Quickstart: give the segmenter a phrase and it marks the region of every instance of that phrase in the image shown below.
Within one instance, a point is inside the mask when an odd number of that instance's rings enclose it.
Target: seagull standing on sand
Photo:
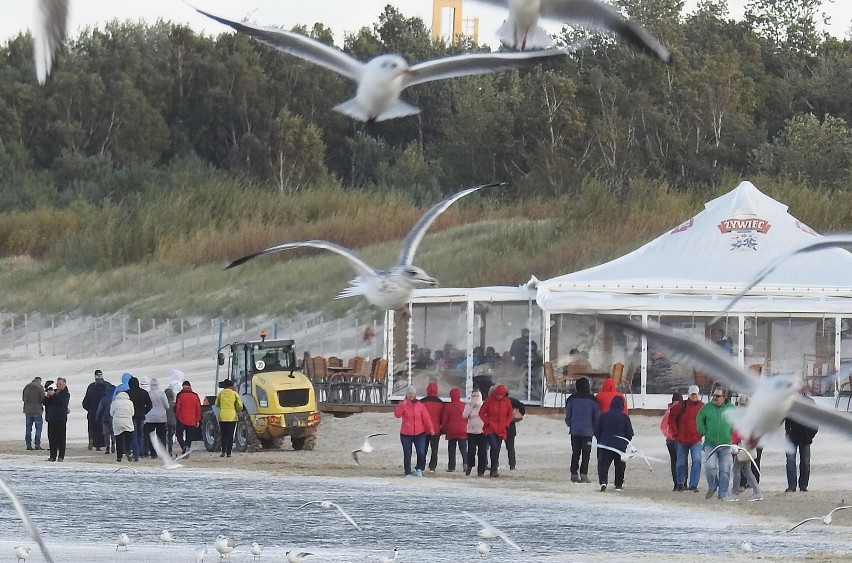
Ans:
[[[336,508],[354,527],[360,531],[362,529],[351,516],[338,505],[336,503],[329,501],[310,501],[305,503],[298,508],[301,509],[311,504],[318,504],[324,509]]]
[[[13,551],[17,562],[26,561],[30,554],[31,548],[26,546],[14,546]]]
[[[363,444],[360,448],[352,451],[351,454],[355,462],[360,465],[357,453],[361,452],[366,453],[370,453],[374,451],[374,447],[370,444],[369,439],[370,438],[378,436],[384,436],[388,434],[384,433],[374,433],[376,434],[371,434],[365,437]]]
[[[235,549],[236,545],[233,539],[219,533],[214,543],[214,547],[219,554],[220,554],[220,558],[226,557],[230,560],[230,555]]]
[[[509,545],[518,551],[524,551],[503,532],[484,520],[467,511],[463,511],[462,514],[480,524],[483,528],[478,531],[478,536],[488,538],[498,537],[500,538]],[[479,551],[479,545],[486,546],[490,552],[490,547],[482,542],[476,546]],[[484,553],[480,551],[480,553],[484,555],[487,551]]]
[[[469,53],[432,60],[410,66],[400,55],[382,54],[364,63],[338,49],[297,33],[231,21],[197,9],[200,13],[249,36],[267,45],[335,72],[356,82],[358,86],[355,97],[334,107],[334,110],[361,121],[374,122],[417,114],[420,109],[399,99],[401,92],[406,88],[418,84],[449,78],[488,73],[523,67],[543,59],[567,54],[586,43],[578,44],[566,49],[556,49],[511,53],[500,52],[490,53]]]
[[[251,545],[249,550],[252,555],[253,562],[259,559],[263,552],[262,548],[258,542],[254,541]]]
[[[328,241],[318,240],[280,244],[243,257],[233,261],[224,268],[228,269],[240,265],[253,258],[284,250],[307,247],[319,248],[336,253],[347,259],[359,275],[336,298],[340,298],[362,295],[373,305],[384,310],[400,309],[406,305],[415,286],[435,286],[437,281],[420,268],[412,264],[416,251],[426,232],[440,214],[461,198],[483,188],[507,185],[503,183],[491,183],[477,186],[463,190],[436,204],[423,215],[404,240],[397,264],[387,271],[380,271],[367,264],[364,260],[350,249]]]
[[[195,548],[194,552],[195,558],[196,563],[203,563],[205,557],[208,552],[208,549],[206,545],[202,545]]]
[[[832,522],[832,515],[837,511],[852,508],[852,506],[839,506],[830,511],[829,513],[823,516],[812,517],[805,519],[786,531],[788,533],[794,530],[798,527],[807,522],[812,521],[820,520],[826,525],[830,525]]]
[[[117,552],[120,547],[124,547],[127,552],[128,546],[130,544],[130,540],[129,536],[125,533],[121,533],[118,538],[116,549]]]
[[[380,559],[380,563],[395,563],[396,560],[398,555],[398,548],[394,548],[393,552],[389,555],[383,556]]]
[[[626,19],[613,6],[596,0],[507,0],[475,0],[480,2],[500,7],[508,6],[509,12],[508,18],[497,31],[500,41],[512,48],[521,50],[546,48],[553,45],[553,41],[547,32],[538,25],[539,19],[548,19],[575,27],[610,33],[627,42],[632,46],[665,62],[671,62],[671,52],[639,25]]]
[[[297,553],[289,549],[285,554],[288,563],[302,563],[303,558],[314,555],[309,552],[301,552]]]
[[[42,538],[37,526],[30,516],[28,512],[17,496],[2,478],[0,480],[0,488],[10,500],[14,508],[33,539],[39,546],[43,555],[48,563],[53,563],[53,559]]]
[[[789,417],[802,424],[813,427],[824,425],[832,428],[848,436],[852,436],[852,418],[844,413],[823,409],[800,395],[801,377],[795,374],[780,374],[759,379],[735,364],[727,354],[717,345],[676,334],[669,329],[645,327],[629,321],[613,318],[606,321],[631,332],[644,335],[651,342],[663,346],[693,365],[714,375],[734,389],[750,397],[749,406],[727,410],[724,414],[741,436],[744,448],[751,449],[759,444],[764,447],[786,451],[789,443],[780,427],[785,417]]]
[[[475,547],[476,551],[481,555],[479,556],[485,556],[489,554],[491,550],[490,546],[483,542],[478,542]]]
[[[51,70],[55,54],[67,37],[67,25],[69,6],[69,0],[38,0],[38,6],[36,14],[36,24],[33,31],[34,55],[38,83],[44,84]]]
[[[167,530],[163,530],[159,536],[159,541],[166,545],[171,545],[172,542],[174,542],[174,538],[171,533]]]

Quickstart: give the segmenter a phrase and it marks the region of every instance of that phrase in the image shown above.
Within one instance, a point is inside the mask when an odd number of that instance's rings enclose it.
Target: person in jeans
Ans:
[[[599,484],[601,492],[605,492],[608,484],[608,473],[610,465],[614,464],[615,468],[614,483],[615,491],[623,491],[626,465],[619,452],[626,452],[627,444],[622,438],[630,440],[634,437],[634,431],[629,416],[623,412],[624,406],[624,399],[620,396],[616,396],[611,399],[608,411],[599,416],[594,429],[594,434],[600,447],[597,451]]]
[[[788,487],[784,492],[795,492],[797,489],[802,492],[807,492],[809,484],[811,445],[818,430],[814,428],[800,423],[790,418],[785,418],[784,424],[786,436],[794,446],[793,450],[786,453],[786,471]],[[807,387],[802,389],[802,395],[811,402],[815,402],[807,395]],[[799,455],[798,480],[797,478],[796,455],[797,450]]]
[[[676,468],[678,484],[676,488],[679,492],[686,490],[697,493],[702,465],[701,455],[702,449],[702,436],[697,427],[697,416],[705,404],[699,399],[699,388],[696,384],[688,387],[688,396],[680,408],[675,408],[669,416],[669,429],[676,442]],[[687,479],[687,456],[690,457],[691,468]]]
[[[565,423],[569,428],[572,451],[570,467],[571,482],[580,483],[589,483],[588,470],[591,451],[591,441],[600,413],[598,400],[591,394],[591,387],[589,379],[582,377],[575,382],[576,391],[567,398],[565,405]]]
[[[416,397],[416,388],[413,384],[405,388],[405,398],[396,405],[394,412],[394,416],[401,419],[400,439],[403,450],[404,473],[406,477],[412,476],[411,463],[412,445],[416,453],[415,476],[422,477],[426,462],[426,436],[435,434],[430,415],[425,407]]]
[[[23,412],[25,415],[25,441],[27,450],[42,450],[41,443],[41,439],[43,427],[43,403],[45,396],[45,391],[40,377],[36,377],[24,387],[22,395],[23,405]],[[33,428],[34,430],[34,440],[33,441]]]
[[[176,436],[179,445],[183,453],[187,453],[191,447],[193,434],[200,424],[201,418],[201,405],[199,396],[193,390],[189,381],[185,380],[182,384],[182,388],[177,394],[175,402]]]
[[[724,415],[725,411],[735,407],[727,400],[726,391],[722,388],[717,388],[713,391],[711,403],[704,405],[699,412],[696,421],[697,429],[704,438],[703,452],[705,459],[705,474],[708,484],[708,490],[704,498],[710,499],[718,490],[718,497],[721,501],[726,499],[731,481],[731,474],[733,459],[730,447],[715,447],[731,443],[732,427]]]

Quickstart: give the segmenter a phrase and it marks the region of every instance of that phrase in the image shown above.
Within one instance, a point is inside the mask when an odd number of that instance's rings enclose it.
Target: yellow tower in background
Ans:
[[[468,37],[478,43],[478,36],[479,18],[462,18],[462,0],[433,0],[432,38],[443,40],[449,43],[458,43],[462,37]]]

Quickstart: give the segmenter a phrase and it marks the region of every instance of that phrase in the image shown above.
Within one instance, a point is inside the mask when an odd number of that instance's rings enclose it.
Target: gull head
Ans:
[[[232,541],[228,539],[225,535],[219,534],[214,542],[214,546],[217,551],[221,554],[228,554],[234,551],[234,546]]]
[[[263,551],[261,546],[256,541],[251,543],[250,549],[250,553],[255,556],[259,556],[261,555]]]
[[[422,269],[416,266],[410,265],[394,267],[389,273],[389,278],[401,284],[409,285],[409,287],[419,286],[433,286],[437,285],[437,280],[429,275]]]
[[[384,54],[376,57],[368,62],[365,71],[375,78],[390,82],[401,78],[403,75],[411,73],[410,67],[407,61],[401,56],[392,54]]]
[[[159,536],[159,540],[165,544],[169,544],[173,542],[174,540],[173,536],[171,534],[168,530],[163,530]]]
[[[486,555],[491,551],[491,547],[485,543],[483,542],[478,542],[476,545],[476,550],[481,556],[485,556]]]

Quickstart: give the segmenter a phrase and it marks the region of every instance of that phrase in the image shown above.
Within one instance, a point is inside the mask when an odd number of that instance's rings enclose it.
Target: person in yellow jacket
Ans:
[[[236,424],[240,413],[243,407],[240,397],[236,390],[234,382],[229,379],[224,379],[220,385],[223,389],[217,396],[215,404],[219,409],[218,417],[221,437],[221,452],[220,457],[231,457]]]

